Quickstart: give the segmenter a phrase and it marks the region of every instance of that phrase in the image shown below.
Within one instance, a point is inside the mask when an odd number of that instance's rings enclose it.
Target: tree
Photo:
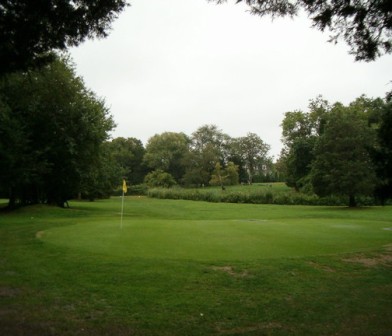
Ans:
[[[111,149],[110,142],[104,142],[98,154],[99,158],[95,164],[88,170],[84,171],[81,175],[81,179],[78,197],[92,201],[97,199],[110,197],[115,189],[121,182],[121,167],[118,166]]]
[[[307,177],[310,172],[311,168],[311,164],[314,158],[314,154],[313,151],[317,138],[314,136],[309,138],[305,137],[299,137],[292,142],[290,149],[285,158],[286,172],[286,182],[287,186],[292,187],[297,191],[309,189],[309,181]]]
[[[379,127],[377,131],[378,146],[374,152],[374,160],[379,181],[376,187],[376,197],[380,199],[382,203],[385,203],[385,199],[392,198],[392,126],[392,101],[384,105],[382,113]]]
[[[310,176],[314,191],[320,196],[334,195],[347,196],[349,201],[349,206],[352,207],[356,206],[356,197],[360,195],[372,195],[375,186],[376,180],[375,170],[369,152],[369,146],[374,143],[374,131],[368,126],[368,122],[363,113],[352,107],[345,107],[337,102],[333,108],[328,117],[324,132],[318,139],[315,149],[315,158],[311,166],[311,172]]]
[[[332,34],[330,41],[335,43],[342,37],[351,48],[350,53],[354,55],[356,60],[372,61],[384,53],[391,53],[392,49],[392,6],[390,0],[277,0],[236,0],[237,3],[244,2],[249,6],[252,14],[262,16],[283,17],[287,16],[292,17],[296,16],[300,10],[304,10],[313,22],[313,26],[323,31],[328,29]],[[218,3],[226,2],[228,0],[208,0]]]
[[[230,137],[218,129],[216,125],[204,125],[198,129],[192,134],[190,148],[190,149],[183,161],[186,163],[186,171],[183,179],[185,184],[190,185],[208,185],[213,171],[214,171],[216,163],[224,164],[227,160],[229,154],[228,145]]]
[[[219,162],[215,164],[215,169],[211,175],[211,179],[209,183],[211,185],[220,185],[223,191],[224,189],[225,191],[225,185],[235,185],[239,183],[238,166],[236,165],[232,162],[228,162],[227,166],[224,170]]]
[[[115,163],[118,167],[118,186],[121,182],[124,176],[126,180],[129,184],[138,184],[142,183],[145,175],[147,171],[143,163],[143,159],[145,152],[144,146],[140,140],[135,138],[127,138],[119,137],[114,139],[107,144],[111,152],[111,154]]]
[[[1,164],[0,187],[10,200],[10,205],[43,202],[63,205],[66,200],[76,195],[80,190],[82,178],[99,163],[101,146],[108,136],[108,132],[113,129],[114,123],[103,101],[99,99],[90,91],[85,88],[82,80],[75,75],[71,62],[67,59],[58,59],[38,71],[27,73],[16,73],[0,80],[0,160]]]
[[[304,112],[298,110],[286,112],[281,125],[282,129],[283,144],[289,148],[296,139],[301,138],[308,138],[312,136],[317,136],[322,133],[325,122],[326,113],[330,111],[331,107],[327,100],[326,100],[321,96],[317,96],[316,98],[309,101],[308,112]]]
[[[241,158],[241,162],[247,175],[247,181],[250,185],[253,181],[253,177],[257,174],[260,174],[264,167],[270,159],[267,157],[270,146],[263,142],[263,140],[257,135],[253,133],[248,133],[247,136],[233,139],[232,144],[233,151]]]
[[[227,165],[225,170],[226,174],[227,177],[226,182],[228,185],[237,185],[239,182],[239,176],[238,171],[239,167],[232,162],[229,161]]]
[[[1,2],[0,9],[0,65],[0,76],[11,72],[38,67],[48,63],[53,57],[52,50],[63,51],[70,46],[77,46],[87,38],[107,36],[111,23],[124,8],[126,4],[126,0],[42,0],[38,1],[24,0],[6,0]]]
[[[190,140],[184,133],[164,132],[165,133],[153,135],[148,141],[143,161],[149,168],[165,171],[172,175],[178,183],[183,176],[185,171],[184,160],[185,155],[188,153]]]
[[[284,144],[284,149],[282,152],[280,163],[284,165],[284,169],[286,177],[286,184],[298,191],[311,189],[308,177],[311,168],[311,164],[314,158],[314,147],[317,139],[323,132],[327,115],[331,108],[328,102],[319,95],[316,99],[309,101],[309,112],[296,111],[286,112],[282,124],[282,140]]]

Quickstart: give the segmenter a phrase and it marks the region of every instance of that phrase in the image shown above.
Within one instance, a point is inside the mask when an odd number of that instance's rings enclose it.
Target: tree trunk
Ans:
[[[349,207],[356,207],[357,205],[357,203],[354,195],[349,195]]]
[[[14,192],[13,191],[12,186],[9,190],[9,199],[8,206],[6,206],[10,209],[14,209],[16,206],[16,197]]]

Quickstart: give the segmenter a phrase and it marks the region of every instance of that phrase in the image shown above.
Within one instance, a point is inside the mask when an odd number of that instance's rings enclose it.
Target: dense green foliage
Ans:
[[[126,138],[119,137],[105,143],[105,145],[110,153],[114,162],[113,163],[116,168],[117,174],[117,182],[119,186],[122,181],[122,177],[124,177],[130,185],[142,183],[145,175],[147,171],[145,166],[143,164],[143,160],[145,153],[145,149],[141,141],[135,138]]]
[[[272,160],[268,157],[268,153],[271,147],[265,143],[259,136],[253,133],[248,133],[246,136],[237,138],[231,140],[229,148],[230,152],[229,159],[238,166],[242,181],[250,184],[256,181],[257,177],[264,176],[267,170],[271,172],[272,170]]]
[[[379,146],[372,151],[375,167],[376,165],[376,172],[379,178],[376,188],[376,195],[383,203],[387,199],[392,197],[392,123],[392,101],[389,101],[384,107],[382,111],[380,125],[377,133]]]
[[[87,38],[106,36],[111,23],[127,4],[125,0],[42,0],[38,2],[29,0],[6,0],[1,2],[0,9],[0,77],[5,74],[17,71],[24,71],[42,66],[53,60],[52,51],[64,51],[69,46],[77,46]]]
[[[228,162],[226,169],[222,169],[221,165],[218,161],[215,166],[215,170],[213,172],[211,176],[211,179],[209,183],[211,185],[220,185],[223,190],[225,189],[225,185],[236,185],[239,183],[238,166],[237,166],[232,162]]]
[[[172,175],[159,169],[151,172],[146,175],[144,180],[147,186],[150,187],[158,187],[169,188],[177,184],[176,183],[176,182]]]
[[[11,204],[44,202],[62,204],[67,200],[78,195],[91,200],[115,194],[124,176],[130,186],[145,183],[149,188],[162,187],[168,188],[178,185],[185,187],[203,187],[219,185],[223,191],[227,186],[256,182],[274,182],[283,176],[288,186],[297,191],[283,197],[269,192],[264,194],[232,193],[211,196],[203,191],[191,197],[189,191],[151,191],[149,195],[157,197],[181,198],[246,203],[301,204],[348,204],[352,206],[359,204],[374,204],[373,196],[384,205],[391,196],[391,183],[390,166],[391,158],[390,123],[391,105],[380,99],[369,99],[362,96],[347,106],[337,103],[331,105],[319,96],[310,102],[309,112],[295,111],[286,113],[282,125],[284,148],[278,162],[274,164],[268,155],[269,147],[255,134],[250,133],[245,137],[232,138],[213,125],[205,125],[199,128],[189,137],[183,133],[166,132],[150,137],[145,149],[140,140],[133,138],[117,138],[110,141],[105,141],[113,123],[103,103],[84,87],[82,81],[75,76],[71,67],[65,61],[57,61],[44,70],[33,73],[9,76],[3,83],[1,94],[2,139],[0,146],[2,177],[1,191],[3,196],[10,198]],[[132,193],[146,193],[145,187],[137,187]]]
[[[255,134],[249,133],[246,137],[233,138],[219,130],[216,125],[205,125],[200,127],[190,136],[183,133],[167,132],[156,134],[150,138],[144,148],[139,140],[132,138],[116,138],[108,143],[119,176],[124,176],[130,185],[137,184],[144,182],[150,187],[181,185],[186,187],[197,186],[219,185],[223,188],[228,185],[236,184],[277,180],[272,158],[268,156],[269,146]]]
[[[184,161],[184,157],[188,152],[190,140],[184,133],[164,132],[165,133],[153,135],[148,141],[145,154],[143,158],[144,163],[150,168],[154,170],[161,170],[171,175],[176,181],[180,181],[184,174],[185,170]]]
[[[315,193],[320,196],[345,196],[350,206],[355,206],[357,196],[374,196],[383,203],[390,197],[391,193],[387,191],[390,184],[390,174],[387,167],[391,159],[389,132],[385,131],[389,127],[388,120],[391,110],[391,106],[380,98],[372,99],[362,96],[347,106],[337,103],[331,105],[320,97],[310,103],[308,112],[296,111],[286,113],[282,123],[284,147],[279,164],[280,169],[284,170],[288,187],[293,187],[297,190],[311,194]]]
[[[70,209],[41,206],[26,207],[11,213],[0,213],[0,315],[1,335],[83,335],[95,336],[164,335],[260,335],[327,336],[387,335],[391,329],[391,230],[392,207],[353,209],[333,207],[273,206],[231,204],[161,200],[134,197],[125,199],[123,230],[120,229],[120,198],[92,202],[70,202]]]
[[[284,148],[278,162],[274,165],[268,153],[270,148],[257,134],[249,133],[245,136],[232,138],[214,125],[202,125],[190,136],[183,133],[166,132],[152,136],[145,148],[139,139],[131,138],[119,138],[108,141],[108,134],[115,126],[104,103],[85,87],[82,80],[77,77],[68,59],[59,59],[55,52],[80,44],[87,38],[106,36],[112,22],[127,4],[124,0],[64,1],[41,1],[37,4],[24,0],[7,0],[0,5],[0,166],[0,197],[7,197],[12,208],[17,204],[50,203],[62,205],[69,199],[77,196],[91,200],[106,197],[116,192],[124,177],[130,185],[139,185],[145,182],[148,187],[171,187],[177,185],[188,187],[204,187],[218,184],[223,191],[226,186],[240,183],[271,182],[284,178],[288,186],[308,195],[298,194],[295,202],[313,203],[322,200],[347,198],[350,205],[355,206],[358,198],[367,199],[373,195],[384,205],[392,195],[391,105],[380,99],[359,98],[347,106],[337,103],[331,105],[320,97],[310,102],[308,114],[301,111],[287,112],[282,123]],[[277,16],[296,15],[300,7],[309,13],[315,25],[321,30],[331,29],[335,41],[341,35],[347,40],[358,60],[373,60],[384,52],[391,53],[391,9],[387,0],[372,2],[366,0],[354,1],[273,1],[243,0],[251,9],[252,14]],[[267,203],[282,203],[269,192],[268,196],[255,196]],[[226,196],[220,199],[244,202],[242,196]],[[146,193],[145,186],[132,189]],[[291,195],[285,202],[292,204]],[[225,0],[212,0],[219,3]]]
[[[389,0],[380,0],[376,1],[366,0],[336,0],[332,1],[324,0],[251,0],[237,0],[236,2],[245,2],[250,8],[250,12],[255,15],[264,16],[269,15],[273,17],[281,17],[288,16],[293,17],[303,10],[307,13],[313,22],[313,26],[323,31],[327,30],[331,32],[331,36],[330,41],[336,43],[341,37],[345,40],[351,49],[350,53],[354,55],[356,60],[372,61],[384,53],[392,53],[392,7]],[[226,2],[228,0],[208,0],[218,3]]]
[[[10,205],[44,202],[61,205],[79,192],[83,192],[83,186],[88,187],[94,180],[104,182],[104,164],[102,164],[101,146],[114,126],[113,121],[103,101],[99,99],[90,91],[86,89],[81,79],[76,76],[72,67],[66,59],[58,59],[38,71],[27,73],[16,73],[0,80],[0,193],[10,199]]]
[[[328,116],[325,131],[318,140],[314,150],[314,154],[315,158],[311,165],[311,178],[314,191],[319,195],[329,195],[334,194],[341,195],[345,195],[349,197],[350,206],[356,206],[355,195],[372,195],[375,185],[376,180],[375,171],[368,148],[370,144],[374,143],[372,129],[368,127],[366,119],[351,111],[346,111],[343,106],[336,105]]]

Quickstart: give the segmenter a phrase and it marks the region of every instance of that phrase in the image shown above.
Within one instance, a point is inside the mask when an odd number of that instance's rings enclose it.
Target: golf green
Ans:
[[[46,243],[95,254],[99,254],[121,258],[186,259],[204,261],[221,261],[230,260],[234,261],[323,255],[357,252],[380,247],[391,242],[392,232],[389,228],[390,222],[365,219],[313,218],[297,219],[293,218],[271,219],[256,218],[199,220],[177,219],[125,218],[121,227],[119,215],[113,219],[103,218],[94,218],[82,219],[76,224],[56,227],[39,233],[39,239]]]
[[[133,197],[125,198],[122,224],[121,219],[122,197],[92,202],[72,201],[67,209],[41,205],[36,205],[0,214],[0,335],[52,335],[183,336],[218,335],[327,336],[389,335],[391,329],[392,267],[392,206],[354,208],[340,207],[213,203]]]

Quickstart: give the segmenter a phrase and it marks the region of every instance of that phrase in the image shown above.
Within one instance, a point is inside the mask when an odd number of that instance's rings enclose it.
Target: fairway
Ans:
[[[374,207],[360,208],[235,204],[153,199],[142,197],[125,197],[123,222],[121,227],[121,197],[93,202],[70,201],[70,209],[42,206],[25,207],[13,212],[0,212],[0,335],[72,336],[76,335],[159,336],[243,335],[302,336],[347,336],[388,335],[392,329],[392,207]]]

